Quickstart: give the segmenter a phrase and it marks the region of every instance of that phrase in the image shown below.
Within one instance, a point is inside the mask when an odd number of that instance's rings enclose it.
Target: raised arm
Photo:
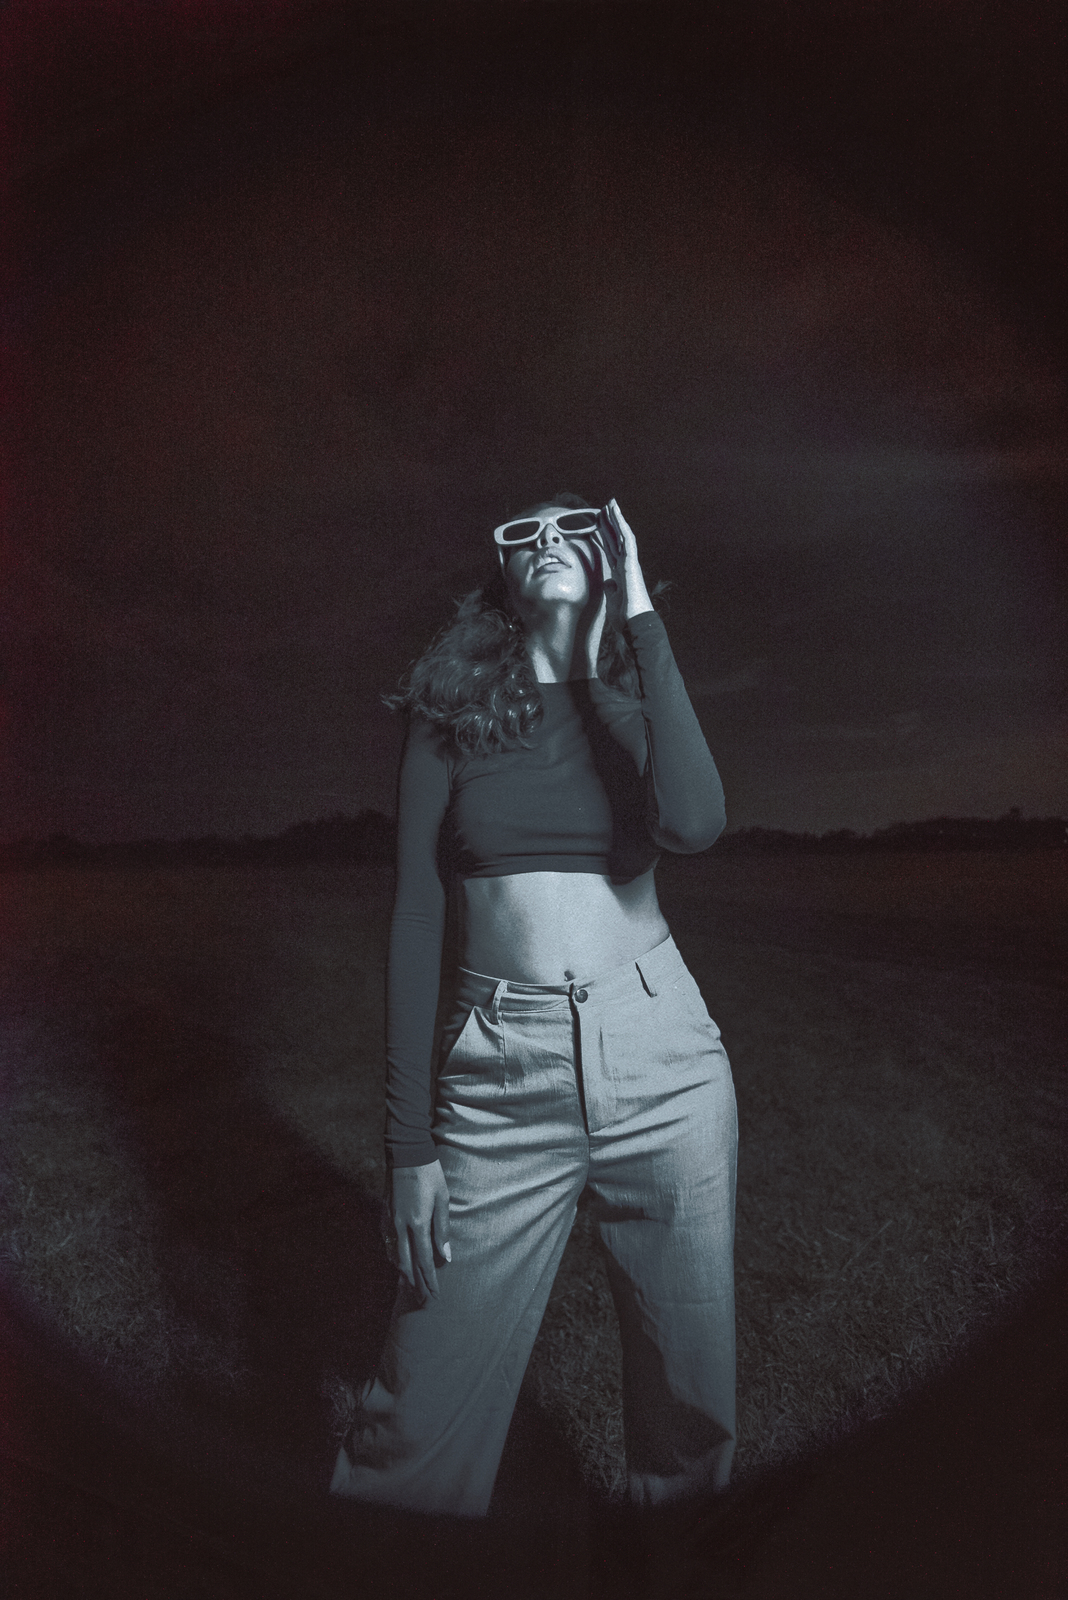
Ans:
[[[673,655],[662,620],[653,609],[639,561],[635,537],[614,499],[607,508],[619,536],[620,550],[608,580],[619,586],[626,631],[634,650],[638,672],[646,746],[654,790],[656,813],[650,820],[650,830],[657,845],[677,853],[694,853],[709,847],[725,827],[725,807],[721,780]],[[603,603],[588,644],[592,680],[605,609]],[[609,695],[593,691],[605,720],[614,718]]]
[[[657,814],[651,829],[655,843],[673,852],[694,853],[710,847],[726,826],[723,785],[673,656],[662,619],[652,610],[633,616],[625,627],[635,651],[641,690],[641,700]]]

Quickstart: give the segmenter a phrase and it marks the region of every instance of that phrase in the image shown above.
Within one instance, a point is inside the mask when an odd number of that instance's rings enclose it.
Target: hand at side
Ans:
[[[451,1260],[449,1241],[449,1195],[440,1160],[422,1166],[394,1168],[391,1175],[391,1213],[396,1235],[397,1266],[413,1289],[423,1297],[438,1294],[437,1267]]]

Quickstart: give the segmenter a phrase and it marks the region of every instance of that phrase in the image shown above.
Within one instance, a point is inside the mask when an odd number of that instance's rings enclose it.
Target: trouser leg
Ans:
[[[623,1354],[623,1418],[629,1494],[636,1503],[654,1504],[727,1488],[735,1442],[735,1356],[733,1291],[729,1247],[703,1208],[658,1215],[650,1205],[643,1216],[601,1221],[600,1234],[606,1248],[609,1279],[619,1319]]]
[[[590,1186],[595,1195],[594,1216],[604,1248],[622,1337],[624,1433],[630,1496],[638,1504],[659,1504],[727,1487],[735,1439],[735,1344],[733,1254],[737,1126],[733,1086],[725,1053],[696,985],[679,960],[681,974],[657,972],[656,993],[634,991],[633,1005],[615,1004],[594,1029],[583,1020],[583,1076],[598,1083],[611,1119],[592,1136]]]
[[[417,1307],[406,1286],[401,1290],[377,1375],[363,1395],[353,1433],[340,1451],[331,1490],[369,1501],[420,1510],[479,1516],[486,1513],[515,1403],[573,1216],[573,1206],[551,1236],[547,1229],[523,1260],[486,1262],[475,1255],[460,1267],[469,1240],[454,1230],[452,1267],[440,1272],[441,1295]]]
[[[439,1294],[419,1306],[405,1284],[398,1298],[379,1371],[362,1396],[353,1432],[339,1454],[332,1492],[408,1509],[478,1516],[486,1513],[515,1402],[586,1176],[587,1151],[572,1074],[570,1103],[560,1084],[552,1082],[564,1059],[533,1040],[534,1059],[525,1073],[522,1060],[503,1061],[500,1032],[481,1014],[473,1014],[449,1060],[449,1079],[435,1134],[450,1196],[451,1264],[438,1270]],[[564,1003],[564,1031],[571,1026]]]

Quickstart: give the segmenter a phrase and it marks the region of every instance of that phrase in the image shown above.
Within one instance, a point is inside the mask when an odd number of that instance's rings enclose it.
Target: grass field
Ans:
[[[149,1411],[182,1408],[255,1432],[270,1415],[273,1447],[325,1475],[332,1452],[321,1399],[369,1370],[388,1307],[391,1278],[378,1250],[374,1198],[381,1190],[381,983],[391,875],[383,868],[60,870],[0,875],[3,1277],[7,1288],[104,1374],[117,1402],[133,1388]],[[741,1125],[737,1263],[741,1479],[750,1479],[877,1414],[948,1359],[1038,1273],[1065,1228],[1063,1157],[1065,1125],[1063,934],[1068,887],[1064,853],[715,857],[667,864],[660,880],[665,912],[723,1033],[736,1078]],[[570,1446],[595,1492],[618,1496],[622,1480],[618,1345],[604,1272],[581,1211],[526,1378],[525,1393]]]

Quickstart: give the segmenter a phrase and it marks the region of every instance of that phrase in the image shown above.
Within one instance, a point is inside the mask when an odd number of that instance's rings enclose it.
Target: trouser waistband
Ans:
[[[673,938],[669,936],[645,954],[595,978],[575,980],[558,985],[528,984],[480,973],[461,967],[457,971],[456,1006],[465,1009],[476,1008],[489,1013],[495,1019],[501,1014],[557,1005],[569,1005],[571,1001],[608,1000],[638,984],[648,996],[655,996],[670,974],[677,973],[684,963]]]

